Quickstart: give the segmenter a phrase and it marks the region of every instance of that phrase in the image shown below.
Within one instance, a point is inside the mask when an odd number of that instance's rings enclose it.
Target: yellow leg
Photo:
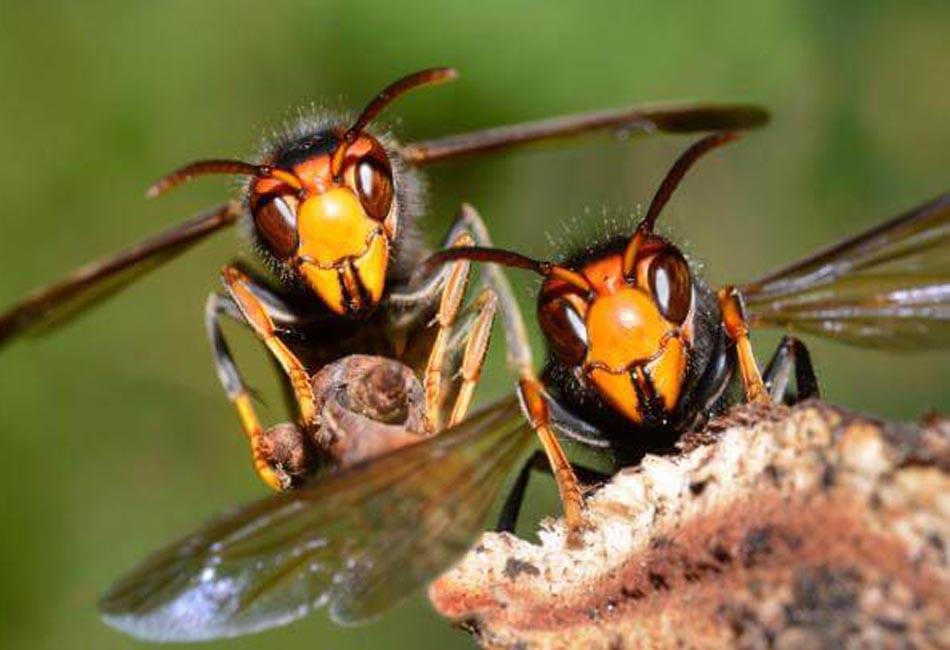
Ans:
[[[221,333],[217,320],[221,313],[227,313],[246,322],[254,331],[278,361],[289,378],[298,406],[302,422],[306,425],[316,418],[310,375],[297,358],[275,334],[274,324],[264,305],[253,293],[251,279],[235,267],[226,267],[222,274],[231,302],[214,294],[210,297],[206,317],[219,375],[228,397],[235,405],[243,428],[249,440],[255,471],[263,482],[273,490],[281,491],[291,488],[286,476],[282,477],[271,465],[265,445],[263,429]],[[235,315],[234,306],[241,313]]]
[[[436,319],[438,329],[424,374],[423,382],[426,396],[426,409],[430,426],[432,431],[440,431],[442,422],[441,403],[442,394],[441,381],[447,349],[448,338],[459,314],[470,274],[470,263],[466,261],[455,262],[444,286]],[[471,246],[475,242],[468,233],[463,232],[453,241],[452,246]]]
[[[462,360],[460,372],[462,377],[462,383],[455,401],[448,423],[450,427],[461,421],[467,413],[472,401],[475,389],[480,379],[487,355],[494,318],[497,306],[497,299],[493,291],[485,289],[476,300],[475,304],[478,314],[469,333]]]
[[[568,542],[574,544],[579,542],[578,534],[585,524],[583,499],[579,483],[567,457],[551,428],[548,409],[543,397],[543,391],[540,383],[529,371],[523,373],[519,383],[524,405],[530,417],[531,424],[535,428],[552,469],[558,488],[564,511],[565,519],[569,532]]]
[[[290,487],[285,473],[283,478],[276,472],[268,460],[269,456],[264,448],[264,433],[245,386],[222,333],[219,322],[220,317],[226,314],[239,320],[241,316],[233,302],[213,292],[209,297],[206,307],[206,325],[218,375],[228,399],[235,405],[243,428],[250,444],[254,468],[261,480],[270,488],[279,491]]]
[[[519,376],[519,386],[529,420],[536,430],[558,486],[569,534],[568,543],[575,544],[579,542],[578,532],[586,525],[583,500],[580,486],[568,459],[559,442],[550,427],[548,408],[543,396],[543,388],[534,375],[532,355],[521,313],[506,277],[499,267],[489,263],[484,270],[489,285],[494,291],[504,328],[509,365]],[[467,204],[462,206],[460,217],[481,246],[491,246],[491,241],[481,217],[473,207]]]
[[[735,343],[740,371],[746,396],[748,402],[770,403],[770,399],[757,365],[748,335],[748,326],[745,319],[741,296],[734,287],[726,286],[717,293],[727,336]]]
[[[313,423],[316,417],[312,387],[310,375],[299,360],[283,342],[276,336],[274,324],[261,301],[251,291],[251,280],[237,268],[228,266],[222,272],[226,288],[247,322],[277,360],[289,378],[302,420],[305,425]]]
[[[557,483],[569,532],[569,542],[575,543],[579,540],[577,534],[585,525],[583,498],[579,484],[567,457],[550,427],[548,409],[543,397],[543,388],[534,375],[533,368],[534,364],[524,322],[517,302],[502,270],[494,264],[488,264],[483,271],[487,284],[491,287],[503,325],[509,365],[517,374],[526,412],[538,435]],[[461,209],[458,221],[459,227],[465,229],[480,246],[492,246],[487,230],[480,216],[472,206],[465,204]],[[463,384],[453,410],[452,418],[460,420],[468,406],[466,393],[471,393],[477,380],[477,374],[473,374],[469,389]],[[479,343],[470,341],[468,345],[473,346],[471,359],[474,365]],[[476,339],[477,325],[473,329],[472,339]]]
[[[231,399],[236,407],[243,427],[250,443],[254,468],[259,477],[267,486],[276,491],[281,491],[291,487],[281,480],[269,463],[262,447],[263,439],[263,430],[255,412],[249,396],[246,391],[241,391]]]

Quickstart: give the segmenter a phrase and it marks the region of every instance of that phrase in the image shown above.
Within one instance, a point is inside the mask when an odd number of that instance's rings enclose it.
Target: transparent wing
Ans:
[[[724,130],[736,130],[760,127],[769,121],[768,111],[754,105],[741,104],[658,104],[570,115],[508,125],[407,144],[401,150],[402,156],[411,164],[422,165],[473,154],[499,150],[537,142],[576,136],[599,131],[612,131],[632,134],[671,133],[689,133]]]
[[[179,224],[139,244],[108,258],[94,262],[77,270],[65,279],[41,289],[0,315],[0,346],[17,335],[39,333],[62,324],[130,284],[140,277],[182,253],[211,234],[234,223],[241,214],[240,205],[228,203]]]
[[[474,540],[506,475],[530,447],[533,437],[513,396],[489,407],[442,434],[373,461],[326,476],[298,491],[265,499],[222,516],[156,554],[117,583],[99,604],[105,622],[135,637],[156,641],[193,641],[240,635],[285,624],[325,605],[336,623],[355,624],[375,617],[451,566]]]
[[[904,349],[944,347],[950,345],[950,194],[945,194],[892,220],[813,255],[773,274],[740,288],[744,296],[749,320],[753,326],[779,326],[794,330],[820,334],[861,346]]]

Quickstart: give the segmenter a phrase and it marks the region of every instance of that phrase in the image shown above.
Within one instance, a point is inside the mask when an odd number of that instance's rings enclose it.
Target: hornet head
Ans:
[[[399,205],[397,187],[402,180],[396,177],[390,154],[378,139],[364,129],[394,99],[415,87],[454,79],[458,75],[452,68],[437,68],[418,72],[398,80],[379,93],[350,126],[332,126],[294,139],[260,164],[228,160],[206,160],[187,165],[156,182],[147,193],[152,198],[198,175],[220,173],[249,175],[246,200],[256,241],[281,271],[303,282],[336,314],[356,316],[367,313],[378,305],[385,291],[392,251],[401,227],[400,220],[404,206]]]

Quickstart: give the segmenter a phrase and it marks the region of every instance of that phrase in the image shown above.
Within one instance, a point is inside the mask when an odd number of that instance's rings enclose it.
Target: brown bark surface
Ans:
[[[684,443],[684,452],[673,457],[647,457],[640,466],[624,470],[588,500],[591,524],[581,549],[568,548],[561,520],[543,522],[539,545],[505,534],[486,533],[465,560],[430,586],[430,598],[441,615],[469,629],[483,646],[514,648],[701,648],[950,647],[950,576],[947,545],[950,540],[950,420],[933,417],[918,425],[889,425],[813,401],[792,409],[744,407]]]

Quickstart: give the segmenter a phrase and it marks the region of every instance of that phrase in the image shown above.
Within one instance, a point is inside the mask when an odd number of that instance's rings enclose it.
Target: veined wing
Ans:
[[[236,636],[288,623],[326,605],[333,621],[352,625],[375,617],[451,566],[475,539],[506,474],[530,447],[534,437],[514,396],[486,408],[443,434],[366,463],[327,476],[296,492],[270,497],[219,517],[151,557],[116,584],[100,603],[103,618],[111,625],[137,638],[158,641],[193,641]]]
[[[765,109],[752,104],[723,104],[683,103],[647,105],[570,115],[502,126],[412,143],[403,146],[400,153],[412,165],[422,165],[473,154],[499,150],[532,143],[582,135],[599,131],[610,131],[633,134],[670,133],[689,133],[756,128],[768,123],[769,115]]]
[[[82,267],[60,282],[44,287],[0,315],[0,346],[17,335],[38,333],[60,325],[130,284],[140,277],[182,253],[215,232],[234,223],[242,213],[238,203],[228,203],[179,224],[110,258],[97,261]]]
[[[779,271],[740,288],[745,300],[748,319],[753,326],[776,326],[824,335],[861,346],[909,349],[944,347],[950,345],[950,194],[945,194],[896,218],[808,257]]]

